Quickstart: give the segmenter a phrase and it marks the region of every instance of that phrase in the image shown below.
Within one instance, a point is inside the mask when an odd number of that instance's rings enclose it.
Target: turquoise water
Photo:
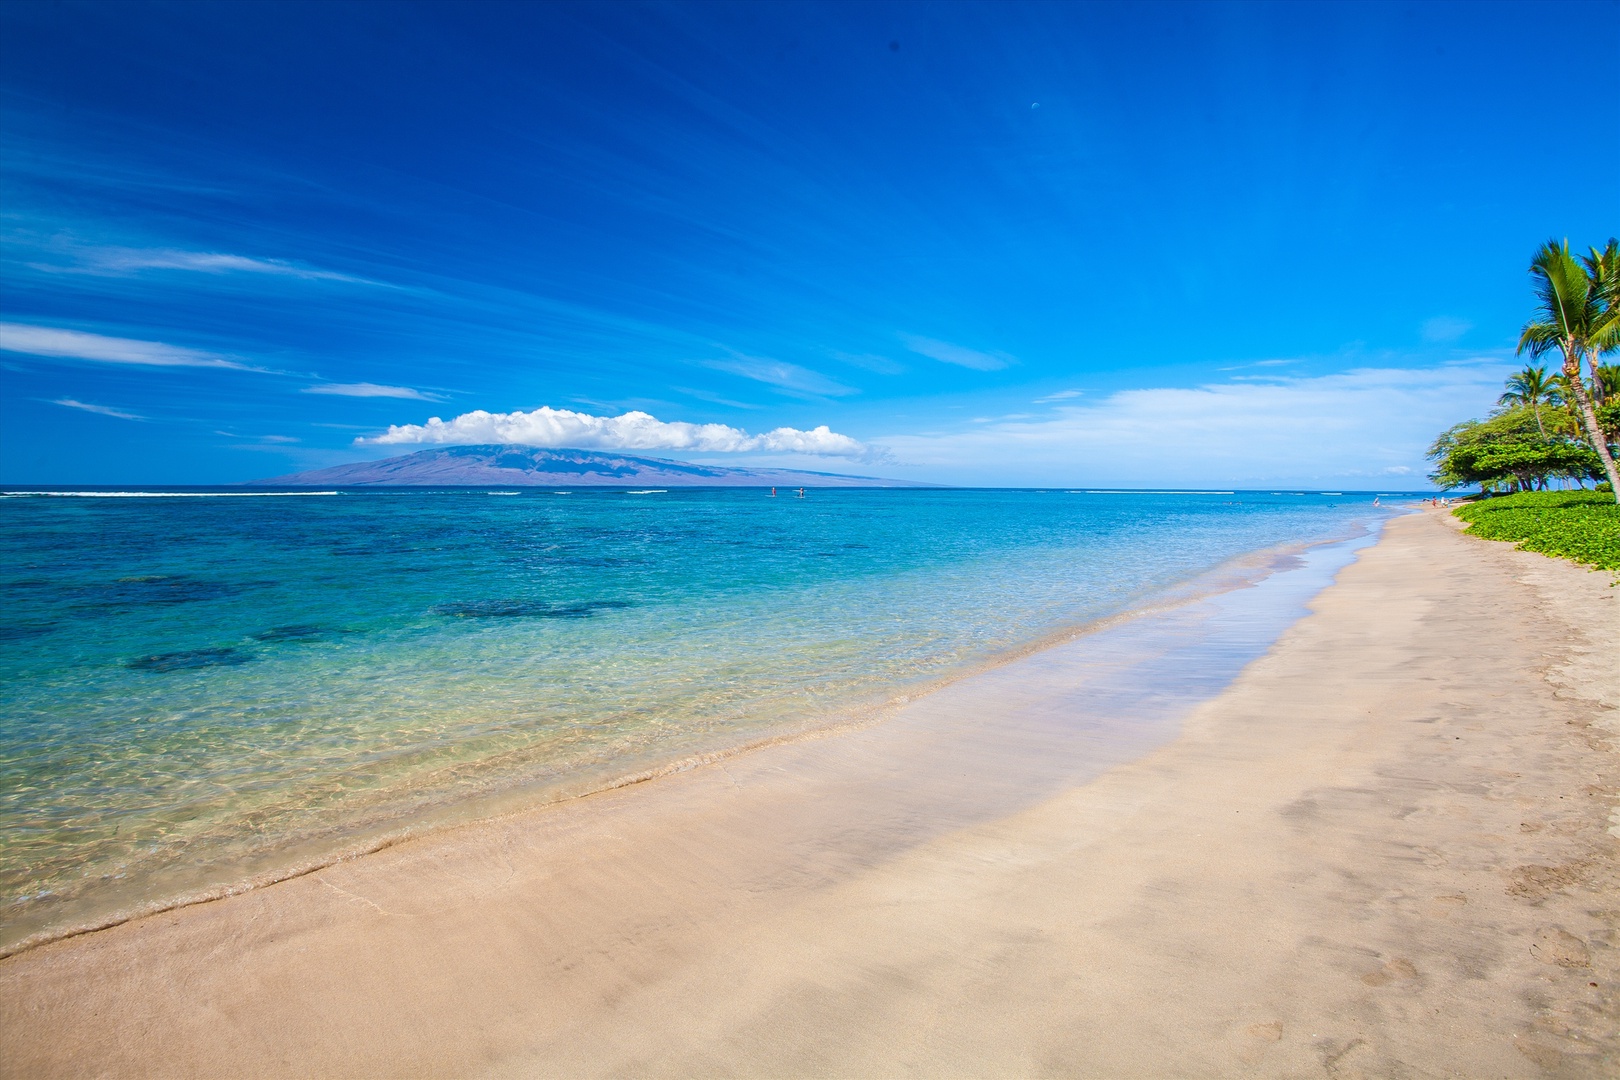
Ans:
[[[287,497],[11,497],[0,499],[0,584],[6,599],[0,657],[0,945],[272,876],[506,800],[566,797],[697,754],[843,718],[1067,630],[1119,612],[1248,551],[1347,536],[1379,514],[1368,495],[829,490],[771,500],[756,490],[599,491],[359,492]]]

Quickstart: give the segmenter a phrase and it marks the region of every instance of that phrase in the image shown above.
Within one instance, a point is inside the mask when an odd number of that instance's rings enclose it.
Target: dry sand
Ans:
[[[1432,512],[1396,519],[1284,637],[1219,697],[1196,708],[1169,745],[992,817],[966,811],[948,823],[882,796],[885,767],[901,790],[912,770],[873,749],[927,756],[927,731],[902,724],[766,750],[619,792],[420,840],[271,887],[34,949],[0,963],[0,1071],[9,1076],[741,1075],[746,1076],[1620,1076],[1620,826],[1611,822],[1619,784],[1620,599],[1608,576],[1466,536]],[[960,803],[977,808],[971,765],[941,752],[931,775],[960,774]]]

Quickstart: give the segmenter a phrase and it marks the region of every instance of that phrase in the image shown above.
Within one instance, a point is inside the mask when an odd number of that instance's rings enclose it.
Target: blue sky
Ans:
[[[1437,430],[1490,408],[1528,309],[1527,259],[1549,235],[1590,246],[1620,230],[1620,141],[1611,110],[1581,96],[1620,54],[1620,4],[1273,4],[144,5],[12,2],[0,8],[0,481],[12,483],[225,483],[411,450],[423,439],[556,438],[692,460],[773,464],[971,484],[1414,486]]]

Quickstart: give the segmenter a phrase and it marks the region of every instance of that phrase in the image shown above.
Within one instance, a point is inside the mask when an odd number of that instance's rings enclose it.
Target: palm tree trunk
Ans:
[[[1538,429],[1541,438],[1545,441],[1546,436],[1539,410],[1539,402],[1533,402],[1532,406]]]
[[[1572,351],[1566,354],[1565,372],[1571,389],[1576,397],[1580,416],[1589,439],[1604,466],[1616,503],[1620,506],[1620,476],[1613,457],[1609,451],[1606,437],[1598,422],[1596,414],[1580,373],[1581,353]]]

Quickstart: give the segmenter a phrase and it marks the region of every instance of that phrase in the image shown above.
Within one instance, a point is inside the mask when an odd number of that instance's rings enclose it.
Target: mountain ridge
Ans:
[[[848,487],[923,488],[937,486],[918,482],[791,469],[767,469],[706,465],[619,453],[576,449],[487,444],[480,445],[436,447],[404,455],[313,470],[250,482],[257,486],[419,487],[423,486],[598,487],[674,486],[687,487]]]

